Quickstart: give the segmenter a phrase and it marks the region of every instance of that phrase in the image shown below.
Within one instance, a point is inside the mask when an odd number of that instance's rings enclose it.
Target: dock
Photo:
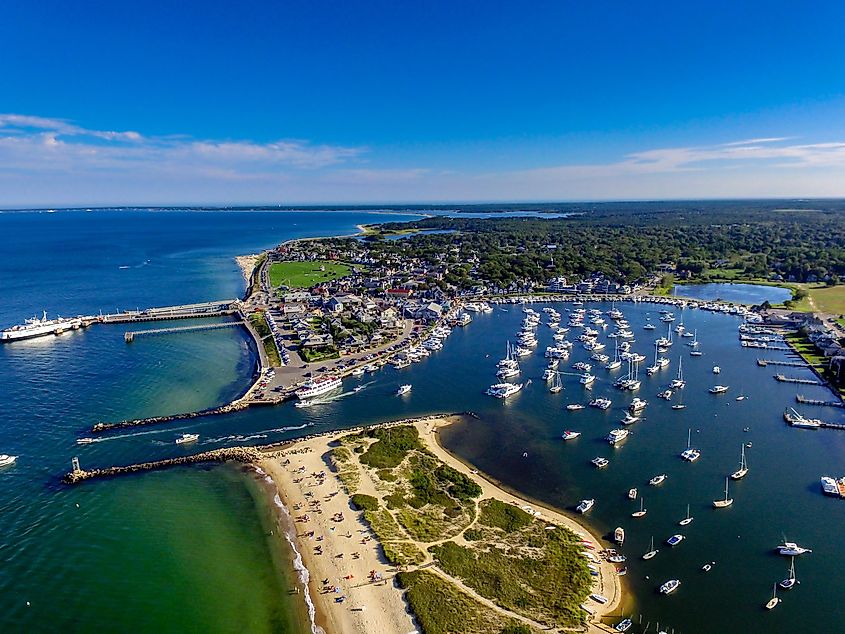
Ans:
[[[105,324],[160,321],[195,318],[216,317],[234,314],[240,309],[240,300],[228,300],[218,301],[172,306],[149,308],[141,310],[131,310],[109,314],[81,317],[84,324],[99,323]]]
[[[781,346],[758,342],[746,341],[742,341],[740,346],[747,348],[760,349],[776,351],[789,351],[793,349],[785,345]]]
[[[804,404],[819,406],[833,407],[840,408],[845,408],[845,404],[841,401],[827,401],[819,399],[813,399],[807,398],[800,394],[796,394],[796,402]]]
[[[128,331],[124,333],[124,338],[127,344],[133,342],[136,337],[143,336],[150,336],[190,332],[195,332],[213,330],[241,326],[245,326],[245,322],[241,320],[231,322],[175,327],[152,329],[146,330]]]
[[[811,366],[809,364],[803,361],[777,360],[773,360],[757,358],[757,365],[762,367],[766,367],[769,365],[775,366],[796,367],[801,367],[808,368]]]
[[[788,377],[782,374],[774,374],[774,379],[780,382],[801,384],[810,385],[823,385],[825,384],[821,381],[813,379],[809,379],[794,377]]]

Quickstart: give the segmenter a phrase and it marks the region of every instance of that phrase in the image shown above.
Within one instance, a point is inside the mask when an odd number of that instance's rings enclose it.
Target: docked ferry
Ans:
[[[82,324],[80,319],[76,318],[72,319],[59,318],[48,320],[45,311],[40,318],[35,317],[25,320],[23,325],[16,325],[4,330],[0,331],[0,341],[5,342],[9,342],[54,334],[57,335],[67,330],[76,329],[80,328]]]
[[[335,376],[323,376],[311,380],[305,383],[302,388],[296,390],[295,394],[301,400],[307,399],[322,395],[342,387],[342,382],[340,378]]]

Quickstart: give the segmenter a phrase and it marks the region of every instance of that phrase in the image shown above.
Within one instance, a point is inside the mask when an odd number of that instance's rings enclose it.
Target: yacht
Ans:
[[[688,439],[687,448],[680,453],[681,458],[689,462],[693,462],[700,458],[700,451],[697,449],[691,448],[691,429],[688,429]]]
[[[580,436],[581,432],[566,430],[565,430],[562,436],[563,439],[568,441],[576,438]]]
[[[781,588],[786,589],[791,589],[797,584],[801,582],[796,579],[795,572],[794,555],[791,559],[791,564],[789,570],[789,576],[778,584]]]
[[[595,499],[583,499],[576,507],[576,511],[583,514],[590,510],[595,504]]]
[[[614,532],[614,541],[620,546],[624,545],[625,535],[625,530],[621,527],[617,527]]]
[[[567,411],[577,411],[585,409],[585,405],[576,403],[571,403],[566,406]]]
[[[396,393],[396,395],[400,396],[409,393],[412,389],[412,385],[410,384],[404,384],[399,387]]]
[[[315,378],[308,381],[299,389],[295,393],[300,400],[304,400],[336,390],[342,387],[342,382],[340,378],[335,376],[328,375]]]
[[[514,364],[506,367],[502,367],[496,374],[497,378],[501,379],[505,379],[514,377],[519,375],[521,371],[520,367],[515,361]]]
[[[506,399],[520,391],[524,387],[522,383],[518,384],[508,383],[499,383],[490,386],[486,392],[486,394],[502,399]]]
[[[175,444],[184,444],[194,442],[199,439],[199,434],[185,433],[180,436],[180,437],[176,439]]]
[[[648,560],[654,557],[659,551],[659,550],[655,548],[654,543],[654,539],[652,535],[651,539],[649,551],[645,553],[642,557],[643,560]]]
[[[4,467],[13,464],[17,460],[17,456],[15,456],[4,454],[0,454],[0,467]]]
[[[679,587],[681,582],[677,579],[673,579],[668,581],[661,585],[659,589],[660,593],[666,595],[670,594],[675,591]]]
[[[589,404],[591,407],[595,407],[599,409],[606,410],[611,406],[612,402],[610,399],[604,398],[597,398],[592,400],[591,400]]]
[[[733,499],[728,497],[728,485],[729,479],[725,477],[725,495],[724,499],[720,500],[716,500],[712,503],[714,508],[725,508],[733,504]]]
[[[649,485],[654,486],[658,486],[664,482],[667,477],[667,474],[660,474],[653,477],[649,480]]]
[[[748,469],[745,457],[745,451],[744,453],[745,446],[741,444],[741,460],[739,469],[731,474],[731,479],[736,480],[742,479],[748,473]]]
[[[595,376],[588,373],[584,373],[586,374],[581,375],[580,382],[583,385],[587,386],[592,384],[595,380]]]
[[[812,549],[805,548],[798,545],[797,543],[793,542],[783,541],[785,542],[776,548],[780,555],[791,556],[798,556],[807,553],[812,553]]]
[[[666,540],[666,543],[671,546],[675,546],[685,539],[684,535],[679,534],[675,534]]]
[[[624,418],[620,422],[621,424],[626,425],[630,425],[635,423],[640,420],[640,416],[635,416],[628,412],[626,412]]]
[[[837,497],[840,495],[839,488],[835,479],[831,477],[827,476],[822,476],[820,480],[823,492],[826,495]]]
[[[777,583],[773,587],[773,595],[771,599],[764,605],[765,609],[770,610],[777,606],[781,600],[776,594],[777,588]]]
[[[614,429],[609,432],[605,439],[607,440],[609,444],[614,445],[620,442],[626,438],[629,434],[629,430],[625,429]]]
[[[638,398],[634,398],[630,404],[629,409],[632,413],[637,412],[645,408],[649,404],[645,400]]]
[[[728,386],[720,385],[715,385],[708,390],[712,394],[721,394],[727,392],[729,388]]]
[[[462,312],[457,319],[457,326],[465,326],[469,325],[472,321],[471,315],[467,312]]]
[[[592,458],[591,463],[597,468],[603,468],[607,466],[610,461],[605,458],[601,457],[597,457],[593,459]]]

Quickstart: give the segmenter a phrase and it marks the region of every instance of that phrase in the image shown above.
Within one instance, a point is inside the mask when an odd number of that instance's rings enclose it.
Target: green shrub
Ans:
[[[526,527],[532,523],[533,519],[531,515],[520,509],[512,505],[494,499],[490,499],[482,502],[480,506],[480,512],[479,523],[484,525],[502,529],[508,534]]]
[[[379,502],[375,497],[364,494],[356,494],[351,497],[352,506],[357,510],[370,511],[376,511],[379,507]]]
[[[408,452],[415,449],[422,450],[417,430],[414,426],[403,426],[375,428],[362,433],[368,437],[377,439],[360,458],[361,463],[378,469],[391,468],[398,466],[404,459]]]

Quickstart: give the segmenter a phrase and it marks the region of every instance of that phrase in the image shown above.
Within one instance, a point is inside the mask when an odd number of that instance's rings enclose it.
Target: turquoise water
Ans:
[[[791,299],[792,295],[790,289],[774,286],[756,284],[736,283],[707,283],[705,284],[686,284],[673,287],[673,294],[678,296],[708,301],[719,300],[738,303],[751,304],[759,304],[767,301],[773,304],[778,304]]]

